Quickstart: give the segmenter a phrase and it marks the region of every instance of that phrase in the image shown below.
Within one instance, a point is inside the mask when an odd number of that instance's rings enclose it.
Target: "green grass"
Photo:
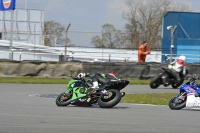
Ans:
[[[21,84],[66,84],[68,83],[70,79],[66,78],[68,79],[62,78],[43,78],[27,77],[0,77],[0,83],[6,83]]]
[[[150,93],[146,94],[127,94],[122,98],[121,102],[130,103],[143,104],[147,104],[162,105],[168,105],[169,102],[171,98],[177,95],[178,94],[172,93]]]
[[[150,80],[146,80],[132,79],[125,79],[129,81],[129,84],[138,85],[149,85],[150,84]]]
[[[22,84],[66,84],[68,83],[70,79],[68,78],[46,78],[30,77],[0,77],[0,83],[7,83]],[[150,82],[150,80],[146,80],[132,79],[125,79],[130,81],[130,84],[139,85],[148,85]]]
[[[22,84],[67,84],[69,82],[70,78],[46,78],[30,77],[0,77],[0,83],[7,83]],[[124,79],[127,80],[131,83],[128,84],[135,85],[149,85],[150,81],[149,79],[147,80],[131,79]],[[197,82],[200,83],[200,80]],[[185,82],[187,81],[186,79]]]
[[[68,83],[70,79],[68,78],[46,78],[30,77],[0,77],[0,83],[7,83],[22,84],[66,84]],[[150,81],[151,80],[147,80],[131,79],[124,79],[127,80],[131,83],[128,84],[135,85],[149,85]],[[197,82],[199,82],[200,80]],[[185,81],[186,83],[186,80]]]

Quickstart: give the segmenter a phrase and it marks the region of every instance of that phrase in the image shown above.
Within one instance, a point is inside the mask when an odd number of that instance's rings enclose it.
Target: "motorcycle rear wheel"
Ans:
[[[172,98],[169,102],[169,108],[173,110],[179,110],[185,107],[186,107],[186,103],[187,97],[183,98],[185,99],[183,100],[179,98],[180,94]]]
[[[183,84],[184,80],[183,78],[181,81],[177,83],[178,82],[175,82],[171,84],[172,88],[176,89],[177,88],[182,84]]]
[[[59,106],[67,106],[71,103],[72,99],[71,101],[72,96],[73,95],[71,95],[65,99],[62,99],[62,98],[64,94],[64,92],[60,94],[56,99],[56,105]]]
[[[111,108],[118,104],[120,101],[122,96],[121,95],[120,91],[115,89],[111,89],[106,91],[110,94],[108,96],[104,96],[99,98],[98,101],[98,103],[99,107],[104,108]]]

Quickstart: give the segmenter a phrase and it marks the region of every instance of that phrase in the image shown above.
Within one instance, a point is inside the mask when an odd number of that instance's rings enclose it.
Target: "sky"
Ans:
[[[56,21],[62,24],[67,26],[70,22],[71,24],[70,29],[68,30],[79,31],[90,31],[91,29],[94,31],[101,31],[101,26],[106,23],[109,23],[115,26],[115,28],[119,30],[123,30],[124,29],[124,25],[127,21],[122,18],[122,11],[125,11],[127,7],[125,3],[126,0],[16,0],[16,8],[23,8],[28,7],[26,8],[33,9],[44,10],[45,15],[44,19],[47,21],[52,20]],[[200,0],[174,0],[172,1],[181,2],[185,2],[193,6],[195,12],[200,12],[200,7],[199,9],[200,1]]]
[[[16,8],[24,8],[33,9],[44,10],[44,21],[48,21],[52,20],[58,22],[67,27],[68,24],[71,23],[69,30],[70,31],[76,31],[101,32],[102,28],[102,25],[109,23],[113,25],[118,30],[125,30],[124,27],[126,23],[126,20],[122,18],[122,12],[126,10],[127,8],[126,3],[125,5],[126,0],[16,0]],[[179,2],[185,2],[192,6],[194,10],[194,12],[200,12],[200,7],[199,9],[200,1],[200,0],[174,0],[172,1]]]
[[[122,30],[124,27],[125,20],[122,17],[122,10],[126,8],[125,1],[126,0],[27,0],[27,8],[31,9],[35,9],[44,10],[45,17],[44,19],[48,21],[53,20],[67,26],[70,22],[71,23],[70,30],[76,31],[89,30],[93,29],[93,31],[101,31],[101,26],[106,23],[109,23],[114,25],[117,29]],[[16,0],[16,8],[25,8],[25,6],[26,0]]]

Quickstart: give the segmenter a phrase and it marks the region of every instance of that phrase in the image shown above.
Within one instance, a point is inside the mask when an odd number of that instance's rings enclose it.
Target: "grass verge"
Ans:
[[[19,84],[66,84],[68,83],[70,79],[53,78],[43,78],[27,77],[0,77],[0,83],[4,83]]]
[[[70,79],[68,78],[46,78],[30,77],[0,77],[0,83],[7,83],[22,84],[66,84],[68,83]],[[124,79],[127,80],[131,83],[128,84],[139,85],[148,85],[150,82],[150,80],[146,80],[132,79]]]
[[[171,98],[177,95],[176,93],[150,93],[146,94],[127,94],[122,98],[121,102],[129,103],[144,104],[162,105],[168,105],[169,102]]]
[[[69,82],[70,78],[46,78],[30,77],[0,77],[0,83],[7,83],[22,84],[67,84]],[[147,80],[131,79],[124,79],[129,81],[129,84],[134,85],[148,85],[150,84],[150,80],[149,79]],[[197,82],[200,83],[200,80]],[[187,81],[186,79],[185,82]]]
[[[70,78],[46,78],[30,77],[0,77],[0,83],[7,83],[22,84],[67,84],[69,82]],[[146,85],[150,83],[150,80],[146,80],[132,79],[127,79],[125,80],[129,80],[130,84],[139,85]]]

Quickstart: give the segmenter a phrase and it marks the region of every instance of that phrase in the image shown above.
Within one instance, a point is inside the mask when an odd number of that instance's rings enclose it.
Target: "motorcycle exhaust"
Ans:
[[[124,97],[125,96],[125,92],[121,92],[121,97]]]

